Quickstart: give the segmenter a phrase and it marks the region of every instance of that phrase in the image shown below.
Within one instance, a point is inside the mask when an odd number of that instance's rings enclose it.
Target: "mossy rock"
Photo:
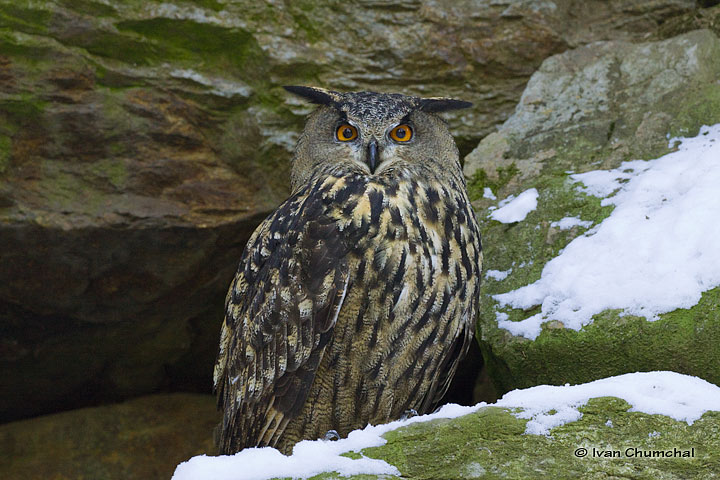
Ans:
[[[654,322],[617,311],[604,311],[578,331],[566,328],[558,321],[546,321],[535,340],[518,336],[498,327],[496,316],[500,306],[492,295],[509,292],[539,280],[543,267],[577,236],[608,218],[614,207],[601,205],[601,199],[583,193],[569,174],[618,167],[622,161],[656,158],[674,149],[667,141],[673,135],[695,136],[701,126],[720,123],[720,39],[709,30],[698,30],[664,41],[635,44],[616,42],[589,45],[548,59],[531,80],[513,116],[495,133],[489,136],[466,158],[465,169],[483,233],[484,269],[510,273],[485,277],[477,334],[490,377],[498,393],[539,384],[581,383],[604,377],[633,371],[670,370],[698,376],[714,383],[720,383],[720,288],[708,289],[696,306],[660,315]],[[490,219],[487,211],[499,201],[481,197],[486,188],[490,188],[499,200],[533,187],[539,190],[538,206],[522,221],[506,225]],[[510,321],[520,321],[540,311],[503,308]],[[566,217],[575,217],[589,223],[563,230],[552,224]]]
[[[441,419],[415,424],[385,433],[387,443],[383,446],[364,449],[361,453],[368,457],[384,460],[398,469],[402,477],[413,480],[438,479],[446,480],[519,478],[568,479],[634,478],[640,480],[670,480],[690,478],[705,479],[715,478],[720,468],[720,412],[708,412],[691,425],[663,416],[628,411],[629,405],[623,400],[611,397],[593,398],[580,409],[583,418],[551,429],[549,435],[524,434],[527,421],[516,417],[511,410],[492,406],[481,408],[477,412],[454,419]],[[641,451],[675,451],[688,456],[669,458],[637,458]],[[344,477],[328,473],[312,477],[316,480],[348,478],[357,479],[394,478],[363,475]]]

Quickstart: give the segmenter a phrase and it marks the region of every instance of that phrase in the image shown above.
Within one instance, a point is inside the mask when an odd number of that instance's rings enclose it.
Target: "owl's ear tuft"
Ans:
[[[337,104],[340,99],[340,95],[336,92],[317,87],[301,86],[284,86],[283,88],[287,91],[303,98],[314,104],[323,105],[332,105]]]
[[[423,98],[419,99],[419,109],[426,112],[437,113],[460,109],[468,108],[472,106],[472,103],[454,99],[437,97],[439,98]]]

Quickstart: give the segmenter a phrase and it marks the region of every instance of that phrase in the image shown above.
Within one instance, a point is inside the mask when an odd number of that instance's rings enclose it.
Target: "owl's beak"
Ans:
[[[377,140],[373,138],[369,143],[367,149],[367,158],[366,163],[368,164],[371,173],[374,173],[378,160],[378,144]]]

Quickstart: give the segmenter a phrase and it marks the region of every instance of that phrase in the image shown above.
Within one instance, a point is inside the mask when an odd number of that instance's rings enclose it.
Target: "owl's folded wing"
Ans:
[[[289,199],[259,227],[249,241],[226,299],[226,312],[214,378],[219,404],[224,405],[224,415],[220,436],[220,451],[230,453],[245,447],[259,445],[274,445],[289,421],[299,413],[306,398],[327,343],[330,339],[348,287],[347,246],[336,224],[323,213],[322,199],[316,189],[306,193],[300,192]]]

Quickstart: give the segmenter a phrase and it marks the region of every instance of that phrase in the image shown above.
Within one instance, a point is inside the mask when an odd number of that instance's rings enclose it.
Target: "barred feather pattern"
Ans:
[[[432,410],[445,392],[472,339],[478,304],[482,255],[478,227],[461,177],[441,181],[432,170],[413,172],[400,170],[377,176],[338,171],[320,174],[286,201],[260,225],[247,244],[226,300],[226,314],[214,379],[220,405],[224,407],[224,418],[220,427],[219,446],[221,453],[233,453],[245,447],[271,445],[287,453],[298,440],[320,438],[331,428],[343,436],[354,429],[395,419],[411,408],[422,414]]]

